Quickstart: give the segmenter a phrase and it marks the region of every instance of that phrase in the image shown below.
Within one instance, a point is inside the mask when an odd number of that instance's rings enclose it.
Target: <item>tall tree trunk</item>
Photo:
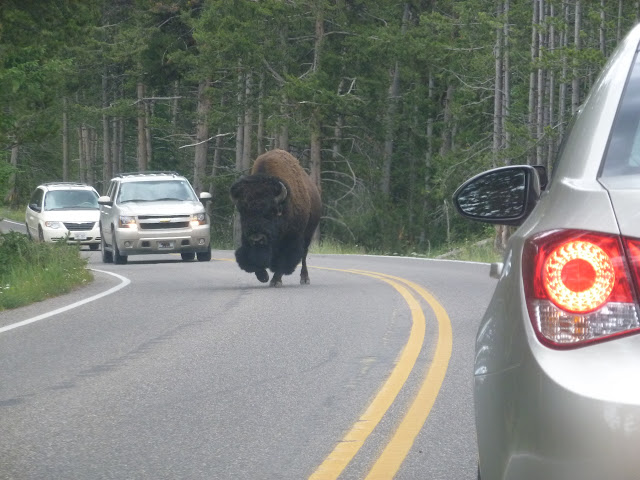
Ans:
[[[545,30],[544,26],[545,20],[545,7],[544,0],[539,0],[539,7],[538,11],[539,15],[538,20],[539,25],[538,32],[537,57],[538,61],[537,78],[537,102],[536,111],[537,115],[536,126],[536,160],[535,164],[539,165],[543,164],[543,156],[544,146],[543,142],[545,122],[544,123],[545,95],[545,87],[546,83],[545,78],[546,73],[542,65],[543,51],[545,47]]]
[[[383,156],[381,187],[382,195],[389,196],[391,188],[391,178],[392,160],[394,145],[394,139],[395,121],[399,92],[399,63],[397,59],[391,73],[390,85],[388,90],[387,103],[384,125],[385,133]],[[410,9],[409,3],[405,3],[404,6],[402,22],[402,34],[405,34],[409,17]]]
[[[177,131],[177,124],[179,109],[179,91],[180,85],[179,80],[175,80],[173,88],[173,97],[171,101],[171,119],[172,131],[175,132]]]
[[[253,76],[251,71],[248,71],[245,77],[245,90],[244,123],[242,158],[242,164],[243,170],[247,170],[251,168],[252,152],[252,136],[253,118],[252,95],[252,87],[253,89],[252,80]]]
[[[108,82],[106,72],[102,76],[102,93],[103,113],[102,117],[103,135],[103,165],[102,184],[105,185],[109,182],[113,175],[113,168],[111,152],[110,129],[110,119],[106,112],[109,106],[108,97],[108,90],[107,92]]]
[[[561,39],[560,43],[563,51],[562,56],[562,82],[560,83],[558,97],[558,112],[559,134],[558,142],[562,142],[564,135],[566,119],[567,93],[568,60],[567,56],[568,44],[569,7],[565,0],[562,4],[563,11],[564,27],[561,33]]]
[[[606,25],[605,24],[606,20],[605,11],[605,0],[600,0],[600,15],[599,38],[599,42],[600,50],[604,58],[606,58],[606,46],[605,29]]]
[[[265,151],[264,144],[264,112],[263,105],[264,91],[264,87],[265,77],[264,72],[262,72],[259,83],[258,104],[258,111],[257,134],[256,133],[257,141],[257,156],[261,155]]]
[[[237,91],[237,105],[238,109],[236,131],[236,170],[241,173],[244,169],[243,164],[244,129],[244,115],[243,110],[241,107],[244,103],[245,81],[244,75],[241,68],[240,62],[238,66]]]
[[[509,24],[510,0],[504,0],[504,13],[503,56],[503,72],[504,76],[503,85],[503,103],[502,114],[503,118],[501,123],[503,138],[504,136],[503,148],[508,149],[511,145],[511,133],[507,127],[507,123],[510,116],[511,96],[511,83],[510,44],[510,28]],[[510,164],[509,159],[504,159],[505,164]]]
[[[504,79],[503,74],[503,53],[504,31],[503,26],[496,29],[496,41],[494,49],[494,103],[493,126],[492,159],[492,164],[494,168],[500,163],[499,158],[500,152],[502,145],[502,108],[504,103],[503,94],[503,87],[502,83]],[[498,19],[502,14],[502,4],[498,4],[497,12]]]
[[[237,119],[235,149],[235,159],[236,171],[240,173],[248,174],[248,172],[244,172],[243,161],[244,131],[244,113],[241,107],[244,103],[245,81],[241,66],[241,62],[239,60],[238,65],[237,92],[237,104],[238,108]],[[240,218],[237,210],[234,210],[233,223],[233,229],[232,233],[234,246],[237,248],[241,245],[241,229]]]
[[[426,138],[427,146],[424,161],[425,172],[424,177],[424,187],[423,204],[422,227],[419,243],[423,245],[427,237],[428,227],[428,217],[430,213],[429,194],[430,190],[431,170],[433,155],[433,142],[434,138],[433,131],[433,125],[434,121],[433,114],[434,108],[433,103],[435,86],[432,72],[430,70],[428,77],[428,89],[429,111],[426,126]]]
[[[139,172],[146,171],[148,167],[147,160],[148,157],[147,152],[146,125],[146,112],[144,96],[145,98],[145,86],[142,82],[138,82],[137,87],[137,99],[138,103],[137,107],[138,111],[137,114],[137,163]]]
[[[578,61],[574,60],[573,76],[572,81],[572,96],[571,100],[572,114],[574,116],[580,104],[580,80],[578,66],[577,68]],[[574,28],[574,46],[576,54],[581,51],[581,39],[580,34],[582,10],[582,0],[576,0]]]
[[[537,102],[536,94],[537,88],[537,77],[535,69],[532,68],[530,73],[529,86],[529,95],[528,104],[529,116],[528,120],[529,124],[529,137],[535,140],[537,131],[536,124],[537,114],[536,110]],[[537,59],[538,47],[538,30],[539,8],[539,0],[533,0],[532,34],[531,43],[531,61],[534,65]],[[528,157],[528,164],[537,164],[535,156],[535,150],[530,150]]]
[[[79,129],[79,168],[78,177],[80,182],[86,183],[87,179],[88,148],[88,130],[86,125],[82,125]]]
[[[97,163],[98,141],[98,135],[96,129],[92,127],[90,130],[89,145],[90,150],[90,154],[88,166],[88,171],[87,180],[90,185],[95,186],[96,184],[96,167]]]
[[[62,152],[63,156],[62,175],[62,181],[69,181],[69,135],[68,112],[68,101],[67,97],[63,97],[63,108],[62,131]]]
[[[555,109],[556,69],[552,67],[549,72],[549,83],[548,110],[549,114],[548,123],[551,129],[555,130]],[[551,2],[549,11],[550,21],[548,46],[550,51],[555,51],[556,45],[556,35],[555,26],[556,22],[555,15],[555,4]],[[556,147],[556,138],[552,134],[548,140],[547,159],[546,164],[548,170],[553,163]]]
[[[208,93],[208,89],[210,85],[210,78],[207,77],[200,82],[198,89],[197,120],[196,129],[196,142],[194,156],[194,169],[193,186],[196,193],[200,194],[205,190],[204,185],[206,174],[208,147],[209,128],[208,121],[211,105],[210,99]]]
[[[8,182],[8,190],[4,200],[6,204],[12,207],[16,207],[18,203],[17,175],[18,162],[19,156],[19,145],[17,142],[13,142],[11,149],[10,164],[13,168],[13,170],[9,177]]]
[[[146,154],[146,158],[145,165],[148,170],[152,164],[152,143],[151,124],[151,120],[153,116],[154,103],[153,99],[145,102],[145,128]]]
[[[322,195],[321,180],[321,171],[322,167],[321,162],[321,113],[317,108],[312,114],[311,121],[310,154],[310,173],[311,179],[317,187]],[[312,69],[315,74],[320,68],[321,57],[324,40],[324,12],[321,5],[316,12],[315,23],[314,56]],[[320,227],[314,233],[313,241],[317,243],[320,238]]]
[[[449,154],[453,146],[453,138],[452,111],[453,96],[454,94],[455,88],[451,82],[447,87],[444,100],[444,105],[442,106],[443,114],[443,130],[441,136],[441,144],[439,152],[440,156],[445,156]]]

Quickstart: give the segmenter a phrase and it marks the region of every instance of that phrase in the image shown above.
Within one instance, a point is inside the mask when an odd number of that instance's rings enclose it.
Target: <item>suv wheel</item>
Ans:
[[[44,236],[43,231],[41,226],[39,226],[38,229],[38,238],[40,242],[44,242]]]
[[[199,252],[195,255],[197,255],[197,260],[201,262],[207,262],[211,261],[212,255],[211,249],[210,248],[205,252]]]
[[[104,234],[101,228],[100,232],[101,236],[101,241],[102,259],[103,263],[113,263],[113,256],[111,251],[107,251],[106,248],[106,243],[104,239]]]
[[[113,263],[118,264],[126,264],[128,259],[126,255],[121,255],[118,249],[116,239],[115,233],[113,233],[112,238],[112,247]]]
[[[194,259],[195,257],[195,253],[191,252],[184,252],[186,253],[181,253],[181,257],[183,261],[190,261]]]

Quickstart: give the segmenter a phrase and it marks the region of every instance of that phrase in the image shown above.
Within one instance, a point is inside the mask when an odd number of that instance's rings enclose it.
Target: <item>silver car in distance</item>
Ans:
[[[499,282],[477,333],[474,379],[474,396],[480,479],[485,480],[640,480],[640,55],[640,25],[630,32],[611,57],[571,125],[548,182],[543,168],[523,165],[503,167],[485,172],[463,183],[454,194],[454,202],[462,216],[479,221],[519,226],[509,240],[503,263],[493,265],[491,271]]]

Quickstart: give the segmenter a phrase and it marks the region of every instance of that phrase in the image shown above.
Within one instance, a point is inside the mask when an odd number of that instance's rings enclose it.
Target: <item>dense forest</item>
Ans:
[[[0,11],[0,205],[22,207],[38,182],[63,180],[88,182],[101,192],[114,173],[171,169],[189,177],[197,191],[210,191],[214,197],[211,213],[216,237],[230,243],[234,210],[227,191],[232,182],[249,169],[253,159],[266,150],[279,147],[294,153],[321,188],[324,210],[320,229],[322,238],[379,252],[428,253],[432,248],[487,232],[486,227],[463,220],[453,213],[450,194],[463,180],[489,167],[510,164],[540,164],[551,168],[565,128],[613,48],[640,17],[640,2],[631,0],[323,0],[1,0]]]

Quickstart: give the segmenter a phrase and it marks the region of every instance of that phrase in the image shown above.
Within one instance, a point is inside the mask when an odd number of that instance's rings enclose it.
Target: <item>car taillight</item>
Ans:
[[[529,314],[538,338],[545,344],[555,347],[574,347],[617,336],[640,331],[640,324],[634,293],[634,288],[621,239],[617,236],[572,230],[550,232],[534,237],[526,242],[523,255],[523,276]],[[636,279],[640,279],[640,241],[631,242],[624,240],[630,259],[637,258],[631,262]],[[635,258],[631,248],[635,248]]]

